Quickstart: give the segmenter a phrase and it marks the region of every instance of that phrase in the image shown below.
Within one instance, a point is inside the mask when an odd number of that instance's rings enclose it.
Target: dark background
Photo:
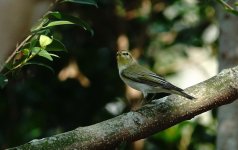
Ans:
[[[200,2],[195,0],[195,3],[177,0],[135,0],[131,1],[121,0],[98,0],[98,8],[93,6],[68,3],[57,5],[55,10],[79,17],[88,23],[94,31],[93,37],[89,32],[77,26],[64,26],[54,28],[54,35],[63,42],[68,50],[69,53],[59,52],[60,58],[56,58],[53,62],[49,62],[43,58],[37,58],[45,62],[54,68],[55,74],[46,69],[36,66],[27,66],[17,73],[11,78],[9,83],[4,89],[0,90],[0,149],[4,148],[16,146],[24,143],[36,138],[41,138],[68,131],[80,126],[87,126],[102,121],[129,110],[125,96],[125,86],[119,77],[116,62],[115,55],[118,48],[118,37],[123,34],[127,37],[129,44],[129,48],[137,57],[140,63],[150,68],[162,76],[175,75],[178,70],[175,66],[168,65],[176,59],[187,59],[189,50],[185,47],[198,47],[200,48],[208,46],[212,47],[211,57],[216,56],[216,41],[206,44],[202,38],[202,34],[207,27],[215,22],[215,12],[212,1]],[[205,147],[209,149],[214,149],[215,136],[214,123],[210,126],[205,126],[195,121],[190,122],[184,122],[169,129],[149,137],[144,144],[144,149],[199,149]],[[64,81],[60,81],[58,77],[59,72],[73,60],[76,61],[81,73],[90,81],[90,85],[82,85],[77,78],[68,78]],[[113,104],[117,107],[122,109],[115,114],[111,113],[105,107],[108,103]],[[166,17],[165,12],[170,6],[177,13],[173,18]],[[186,15],[192,15],[199,18],[197,21],[190,21],[186,20]],[[121,145],[120,149],[134,149],[130,144]],[[189,138],[187,145],[182,143],[184,139]],[[187,130],[190,134],[188,135],[184,134]],[[162,67],[155,68],[158,64]]]

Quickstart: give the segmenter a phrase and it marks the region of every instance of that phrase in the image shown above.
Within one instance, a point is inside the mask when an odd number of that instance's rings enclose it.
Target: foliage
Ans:
[[[53,32],[52,28],[56,26],[69,25],[76,25],[80,26],[85,30],[86,30],[90,31],[93,36],[93,31],[86,22],[85,22],[79,18],[61,13],[57,11],[54,12],[47,12],[45,16],[39,20],[39,21],[31,30],[31,34],[20,44],[12,55],[6,62],[5,66],[3,73],[0,74],[1,75],[0,82],[0,87],[2,88],[6,85],[7,79],[6,81],[6,76],[10,73],[27,65],[33,65],[31,64],[42,66],[47,68],[51,70],[53,70],[51,67],[43,63],[37,62],[31,62],[32,59],[36,56],[42,57],[47,59],[51,61],[53,61],[53,57],[60,57],[52,52],[57,51],[66,51],[65,47],[59,40],[55,39],[52,32]],[[97,6],[96,2],[93,0],[82,1],[80,0],[64,0],[59,2],[62,2],[60,3],[68,2],[86,4],[94,5]]]

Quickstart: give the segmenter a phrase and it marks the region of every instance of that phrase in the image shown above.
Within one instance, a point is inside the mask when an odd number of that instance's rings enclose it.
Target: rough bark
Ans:
[[[237,39],[238,31],[238,16],[236,16],[228,12],[224,11],[224,8],[220,7],[218,7],[218,16],[220,27],[219,48],[219,70],[220,70],[234,66],[238,64],[238,37]],[[223,106],[218,109],[218,123],[217,144],[217,149],[220,150],[237,150],[238,148],[238,121],[237,117],[238,111],[238,101],[235,102],[229,105]],[[232,4],[236,2],[237,1],[233,0],[232,0],[228,2]]]
[[[199,114],[222,105],[230,103],[238,98],[238,67],[227,69],[223,71],[219,74],[203,82],[189,88],[185,91],[198,98],[194,100],[189,100],[177,95],[171,95],[171,96],[156,100],[149,104],[144,106],[136,111],[129,112],[108,120],[86,127],[80,127],[74,130],[64,133],[42,139],[32,141],[21,146],[10,149],[11,150],[24,150],[29,149],[33,150],[48,149],[87,149],[111,149],[121,143],[133,141],[147,137],[155,133],[170,127],[182,121],[190,119]]]

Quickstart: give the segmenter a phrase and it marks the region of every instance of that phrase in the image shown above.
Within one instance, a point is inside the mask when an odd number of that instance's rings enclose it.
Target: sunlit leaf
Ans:
[[[36,65],[47,68],[48,69],[54,73],[54,72],[53,68],[45,64],[37,62],[26,62],[28,63],[24,64],[24,66],[29,65]]]
[[[51,56],[59,58],[59,56],[55,54],[51,53],[49,53],[50,55]]]
[[[46,27],[45,25],[45,28],[54,26],[65,25],[69,25],[76,24],[70,21],[52,21],[54,22],[50,22]]]
[[[83,4],[93,5],[97,7],[98,7],[97,4],[96,0],[63,0],[60,2],[69,2]]]
[[[41,35],[39,39],[40,46],[44,48],[48,45],[50,45],[51,44],[53,40],[49,37],[45,35]]]
[[[53,42],[45,48],[45,50],[50,51],[63,51],[67,52],[67,50],[63,43],[62,44],[59,40],[53,39]]]
[[[0,88],[4,88],[8,82],[8,79],[2,74],[0,74]]]

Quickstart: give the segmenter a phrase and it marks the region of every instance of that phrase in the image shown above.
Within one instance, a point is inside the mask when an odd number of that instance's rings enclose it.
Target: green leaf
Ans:
[[[45,50],[41,50],[38,54],[38,55],[47,59],[51,61],[53,61],[53,58],[52,58],[50,53]]]
[[[29,56],[30,52],[29,49],[23,49],[22,51],[23,55]]]
[[[33,53],[31,54],[38,54],[41,50],[41,48],[39,47],[34,47],[29,50]]]
[[[69,25],[76,24],[70,21],[52,21],[54,22],[50,22],[47,26],[44,27],[46,28],[54,26],[63,25]]]
[[[33,47],[31,51],[32,53],[33,54],[38,55],[47,59],[51,61],[53,61],[53,58],[52,58],[50,53],[45,50],[40,48],[41,47]]]
[[[51,56],[59,58],[59,56],[55,54],[51,53],[49,53],[50,55]]]
[[[53,39],[53,42],[45,48],[45,50],[50,51],[63,51],[67,52],[67,50],[63,43],[62,44],[59,40]]]
[[[2,74],[0,74],[0,88],[4,88],[8,82],[8,79],[6,78],[7,77]]]
[[[79,18],[72,16],[60,13],[61,12],[49,12],[45,17],[49,18],[49,20],[55,20],[53,21],[52,21],[47,24],[43,27],[42,28],[42,29],[46,29],[54,26],[65,25],[76,25],[80,26],[85,30],[89,31],[92,35],[94,34],[92,28],[85,22]]]
[[[63,0],[60,2],[69,2],[83,4],[93,5],[97,7],[98,7],[97,4],[96,0]]]
[[[54,73],[54,72],[53,68],[45,64],[37,62],[28,62],[24,64],[24,66],[29,65],[36,65],[47,68],[48,69]]]
[[[30,41],[30,44],[28,45],[26,45],[26,47],[31,49],[31,48],[35,47],[39,40],[39,35],[36,35],[32,37]]]
[[[39,42],[41,47],[44,48],[48,45],[50,45],[51,44],[53,40],[49,37],[45,35],[40,35]]]
[[[52,12],[54,11],[49,11],[46,15],[45,17],[52,19],[57,19],[61,20],[62,18],[62,13],[61,13],[57,11],[56,11]]]

